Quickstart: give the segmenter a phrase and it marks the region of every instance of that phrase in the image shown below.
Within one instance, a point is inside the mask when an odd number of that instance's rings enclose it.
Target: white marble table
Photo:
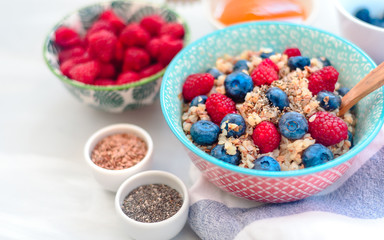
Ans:
[[[162,116],[159,100],[152,106],[120,114],[112,114],[98,111],[81,104],[67,92],[60,82],[49,72],[42,58],[42,47],[45,36],[51,27],[63,16],[77,8],[95,2],[91,0],[38,0],[32,1],[24,0],[0,1],[0,104],[1,108],[0,123],[0,187],[1,191],[0,206],[0,239],[127,239],[123,227],[118,220],[113,207],[113,194],[102,189],[94,180],[83,159],[82,152],[86,139],[95,131],[107,125],[118,123],[131,123],[139,125],[150,132],[154,141],[154,169],[165,170],[173,173],[180,177],[187,185],[192,185],[187,173],[191,164],[182,146],[171,132]],[[214,30],[203,13],[202,4],[198,1],[187,5],[171,4],[190,23],[191,40],[195,40]],[[322,2],[318,18],[314,25],[337,34],[338,30],[333,7],[327,0]],[[187,224],[176,239],[199,239]]]

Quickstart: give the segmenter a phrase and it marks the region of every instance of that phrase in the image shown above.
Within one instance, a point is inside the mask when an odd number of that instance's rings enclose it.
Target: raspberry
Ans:
[[[317,143],[323,144],[325,146],[330,146],[339,143],[339,142],[348,138],[348,128],[346,123],[342,119],[331,114],[327,112],[317,112],[309,118],[308,124],[309,126],[309,132],[314,139],[315,139]]]
[[[261,65],[272,67],[277,73],[279,72],[279,68],[271,59],[267,58],[263,60],[260,64]]]
[[[106,79],[111,78],[111,79],[115,77],[116,73],[116,71],[114,65],[110,63],[100,63],[100,72],[98,77],[101,78]]]
[[[123,20],[119,17],[111,10],[105,10],[99,17],[99,19],[104,20],[108,22],[114,27],[115,31],[118,35],[125,26],[125,24]]]
[[[192,74],[187,77],[183,85],[182,92],[183,97],[186,102],[190,101],[195,97],[200,95],[204,95],[210,92],[214,84],[214,80],[213,76],[207,73],[199,73],[195,74]]]
[[[152,38],[148,43],[146,46],[146,49],[151,56],[151,57],[156,58],[159,56],[161,49],[163,41],[159,38]]]
[[[86,36],[86,40],[88,40],[89,36],[90,36],[95,33],[102,30],[108,31],[113,33],[116,34],[114,27],[110,24],[112,23],[103,20],[99,20],[95,22],[94,22],[91,27],[87,30]]]
[[[339,74],[335,68],[331,66],[327,66],[311,74],[308,78],[309,83],[308,84],[308,89],[315,95],[319,92],[323,90],[326,90],[332,92],[334,91],[336,82],[337,82]]]
[[[128,70],[139,71],[146,67],[150,64],[150,57],[148,53],[144,50],[140,48],[134,47],[132,47],[127,49],[125,53],[124,58],[123,70],[124,72]]]
[[[69,72],[76,64],[72,59],[68,59],[70,60],[64,61],[64,62],[60,64],[60,70],[62,74],[70,78],[69,73]]]
[[[119,40],[128,47],[136,46],[141,47],[145,47],[148,42],[149,42],[150,38],[150,34],[143,28],[137,23],[132,23],[128,25],[121,31]]]
[[[109,62],[114,58],[115,54],[115,49],[117,41],[117,37],[112,33],[108,31],[104,30],[101,30],[89,36],[89,51],[91,55],[101,61],[105,62]]]
[[[182,40],[174,40],[164,41],[164,39],[159,52],[158,60],[161,64],[165,66],[169,64],[169,63],[178,52],[183,48],[183,44]]]
[[[271,152],[277,148],[278,148],[281,138],[280,134],[274,124],[268,121],[263,121],[256,126],[253,132],[252,137],[254,144],[259,148],[261,153],[266,153]]]
[[[119,41],[116,42],[115,50],[115,54],[114,56],[115,60],[119,61],[123,61],[124,57],[124,49],[125,51],[123,44]]]
[[[269,85],[274,81],[278,79],[278,74],[273,67],[269,66],[267,65],[269,64],[260,64],[252,71],[251,75],[254,85],[258,86],[265,85]]]
[[[91,60],[87,54],[84,54],[84,55],[77,57],[71,58],[67,60],[60,64],[60,70],[64,76],[70,77],[69,75],[69,71],[77,64],[87,62]]]
[[[184,37],[185,31],[184,33],[184,28],[182,24],[175,22],[171,22],[163,25],[160,30],[160,35],[169,35],[174,39],[181,39]]]
[[[138,74],[132,71],[128,71],[123,73],[118,76],[116,84],[119,85],[135,82],[139,80],[140,78]]]
[[[117,82],[112,79],[104,78],[100,78],[96,79],[93,83],[93,85],[102,86],[106,86],[115,85],[116,83]]]
[[[165,20],[159,15],[151,15],[143,18],[140,22],[140,26],[147,30],[152,36],[156,36],[159,35],[159,32],[161,28],[165,23]]]
[[[285,54],[289,57],[288,58],[296,56],[301,56],[301,53],[299,49],[297,48],[288,48],[282,53]]]
[[[72,48],[71,48],[63,50],[64,51],[59,52],[58,57],[60,63],[62,63],[67,60],[74,57],[79,57],[83,55],[84,55],[85,51],[84,48],[77,46]]]
[[[65,48],[77,46],[82,45],[82,41],[78,33],[71,29],[67,27],[61,26],[63,27],[59,27],[55,32],[55,42],[61,47]]]
[[[222,94],[218,93],[213,93],[215,94],[210,95],[206,101],[206,107],[208,114],[213,122],[217,124],[221,124],[220,123],[225,116],[230,113],[236,113],[236,106],[234,101],[228,97]]]
[[[171,41],[175,40],[171,35],[165,34],[160,36],[159,36],[163,43],[164,42]]]
[[[141,78],[149,77],[150,76],[155,74],[160,71],[164,68],[160,63],[156,63],[156,64],[151,65],[142,70],[139,74]]]
[[[88,62],[78,64],[68,71],[71,78],[77,81],[87,84],[91,84],[97,77],[100,72],[100,66],[98,62],[93,60]]]

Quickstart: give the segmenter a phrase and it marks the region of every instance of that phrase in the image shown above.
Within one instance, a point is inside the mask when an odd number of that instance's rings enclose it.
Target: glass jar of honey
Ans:
[[[250,21],[258,21],[262,20],[277,21],[285,21],[299,23],[304,22],[308,15],[306,10],[304,1],[296,0],[215,0],[211,1],[211,14],[215,20],[226,26],[233,24]]]

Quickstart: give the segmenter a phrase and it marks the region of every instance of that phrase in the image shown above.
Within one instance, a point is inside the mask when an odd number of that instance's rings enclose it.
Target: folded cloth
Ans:
[[[221,190],[206,180],[195,167],[191,167],[191,176],[195,179],[195,183],[190,189],[191,202],[189,218],[189,224],[201,239],[265,239],[269,240],[302,239],[384,239],[384,129],[381,129],[378,135],[362,152],[355,156],[356,162],[347,173],[334,184],[319,194],[299,201],[277,204],[265,204],[238,198]]]

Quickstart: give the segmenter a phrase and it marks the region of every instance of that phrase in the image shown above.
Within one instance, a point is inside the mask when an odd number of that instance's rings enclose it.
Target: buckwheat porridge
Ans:
[[[237,56],[224,55],[216,60],[216,64],[205,73],[198,73],[188,76],[183,86],[183,105],[182,126],[187,137],[202,150],[223,161],[246,168],[276,171],[296,170],[322,164],[346,153],[352,146],[352,136],[354,132],[355,118],[350,110],[342,116],[338,116],[341,97],[349,90],[343,87],[337,82],[338,72],[331,64],[329,60],[323,57],[303,57],[298,48],[288,48],[282,53],[277,53],[270,49],[261,49],[257,51],[245,51]],[[274,162],[278,162],[277,168],[272,168]]]

